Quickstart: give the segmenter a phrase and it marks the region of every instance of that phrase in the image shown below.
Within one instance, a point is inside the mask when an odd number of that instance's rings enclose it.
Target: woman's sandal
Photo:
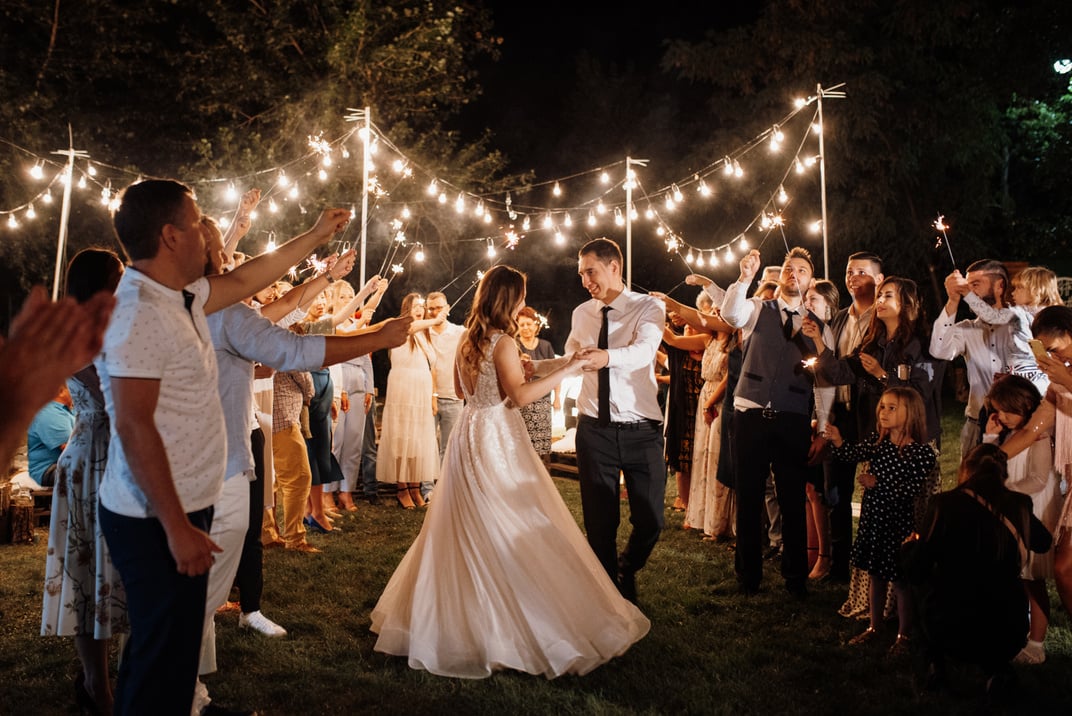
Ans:
[[[877,636],[877,631],[872,627],[868,627],[865,631],[848,640],[848,645],[853,646],[865,645],[873,641]]]
[[[401,507],[405,509],[414,509],[416,505],[413,501],[408,487],[401,485],[397,489],[397,499]]]
[[[420,492],[420,488],[418,484],[417,486],[410,486],[408,489],[409,494],[412,501],[416,507],[421,508],[425,507],[426,503]]]

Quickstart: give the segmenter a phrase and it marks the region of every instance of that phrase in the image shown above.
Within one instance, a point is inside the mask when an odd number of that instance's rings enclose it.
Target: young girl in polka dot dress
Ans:
[[[889,652],[892,657],[907,653],[910,612],[907,592],[897,560],[900,545],[913,530],[913,505],[936,461],[935,453],[928,443],[925,407],[918,392],[911,388],[888,388],[882,393],[876,411],[878,431],[859,443],[845,443],[836,427],[829,425],[824,435],[834,444],[834,459],[850,462],[869,462],[870,467],[856,478],[864,489],[856,541],[853,546],[851,557],[852,564],[870,575],[870,627],[849,641],[850,646],[872,642],[880,625],[888,583],[892,582],[898,605],[898,635]]]

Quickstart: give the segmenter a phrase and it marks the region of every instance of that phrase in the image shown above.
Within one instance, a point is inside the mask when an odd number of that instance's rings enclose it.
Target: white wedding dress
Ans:
[[[502,333],[494,335],[480,370],[473,395],[466,392],[466,405],[449,438],[442,474],[422,528],[371,613],[372,631],[379,634],[374,650],[407,657],[409,666],[443,676],[481,679],[500,669],[512,669],[553,678],[566,673],[584,674],[624,652],[647,633],[651,623],[634,605],[622,598],[591,550],[532,445],[519,410],[503,401],[491,356]]]

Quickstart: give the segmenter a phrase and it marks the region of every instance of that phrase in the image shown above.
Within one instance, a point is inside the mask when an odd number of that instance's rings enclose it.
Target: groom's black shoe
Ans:
[[[637,604],[637,594],[635,576],[635,572],[622,570],[618,574],[617,580],[619,592],[622,596],[633,604]]]

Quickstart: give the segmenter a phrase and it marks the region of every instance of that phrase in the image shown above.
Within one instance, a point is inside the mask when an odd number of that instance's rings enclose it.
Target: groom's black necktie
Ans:
[[[782,309],[786,315],[786,319],[783,325],[783,332],[787,341],[791,341],[794,334],[794,317],[798,314],[794,311],[787,308]]]
[[[610,396],[609,367],[604,367],[598,371],[598,425],[607,426],[610,421]],[[612,308],[605,305],[601,310],[602,314],[601,326],[597,342],[597,348],[605,350],[608,348],[608,313]]]

